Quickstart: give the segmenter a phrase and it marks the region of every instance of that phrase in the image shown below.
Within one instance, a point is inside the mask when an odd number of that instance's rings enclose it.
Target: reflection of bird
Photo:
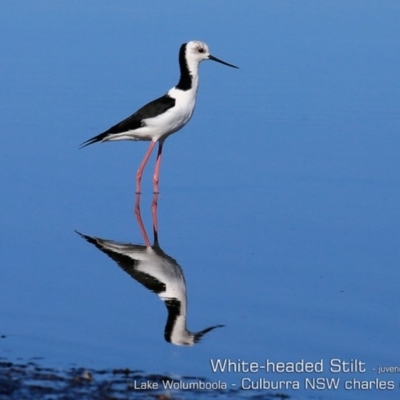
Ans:
[[[164,336],[166,341],[176,345],[184,345],[189,346],[199,342],[203,335],[216,328],[224,326],[220,325],[209,327],[197,333],[193,333],[187,330],[186,326],[187,308],[186,285],[183,273],[181,268],[175,260],[163,252],[159,246],[156,238],[153,247],[148,247],[141,245],[122,243],[89,236],[76,232],[82,237],[113,259],[126,272],[133,278],[147,288],[155,293],[165,302],[168,312],[167,322],[165,328]]]
[[[140,194],[140,184],[143,171],[157,140],[159,145],[153,181],[154,192],[159,193],[158,183],[162,149],[164,141],[168,136],[181,129],[190,119],[194,110],[198,85],[198,67],[200,62],[204,60],[212,60],[236,68],[237,67],[220,60],[210,54],[208,46],[204,43],[199,41],[191,41],[182,45],[179,53],[180,79],[177,85],[171,89],[163,96],[147,104],[126,119],[100,134],[84,142],[81,147],[100,142],[122,140],[133,140],[152,141],[138,169],[136,179],[136,192]]]

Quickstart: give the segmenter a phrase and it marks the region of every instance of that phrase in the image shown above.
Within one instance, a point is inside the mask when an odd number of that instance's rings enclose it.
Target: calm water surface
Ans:
[[[300,382],[300,390],[279,390],[297,398],[320,397],[328,399],[398,398],[400,375],[378,367],[399,367],[399,200],[399,83],[398,20],[400,9],[392,3],[351,2],[346,6],[332,3],[289,9],[282,5],[257,5],[251,10],[234,7],[229,30],[181,20],[182,15],[206,17],[206,9],[188,9],[172,16],[178,27],[173,33],[160,10],[150,23],[172,33],[156,55],[151,48],[160,44],[156,35],[136,45],[137,54],[126,56],[126,50],[142,28],[127,24],[135,13],[130,4],[121,2],[119,7],[103,4],[95,10],[72,3],[62,10],[44,3],[37,9],[11,6],[0,17],[10,39],[0,44],[3,53],[8,55],[2,63],[3,88],[0,98],[4,134],[0,160],[2,234],[0,248],[2,263],[0,285],[0,356],[11,360],[38,357],[51,366],[126,367],[178,376],[202,376],[240,386],[242,378]],[[134,173],[148,145],[141,143],[110,143],[78,150],[79,143],[102,131],[174,84],[177,77],[177,52],[181,42],[196,38],[208,41],[215,55],[240,66],[238,72],[209,63],[201,64],[201,82],[197,109],[189,126],[166,141],[158,202],[158,240],[167,260],[173,259],[187,298],[186,329],[196,333],[212,326],[225,325],[203,335],[200,342],[192,346],[175,346],[165,340],[166,324],[170,330],[179,313],[153,293],[157,286],[151,278],[132,279],[118,263],[74,232],[138,246],[146,243],[134,212]],[[255,362],[260,364],[305,362],[322,364],[323,372],[297,373],[213,372],[210,360]],[[153,238],[151,178],[153,158],[142,181],[141,215],[151,246]],[[305,389],[305,378],[341,378],[339,389]],[[356,381],[365,381],[370,389],[351,390]],[[225,11],[221,4],[211,13],[216,21]],[[98,29],[95,33],[87,27],[88,17]],[[117,29],[111,33],[103,26],[112,24]],[[143,4],[141,12],[152,14]]]

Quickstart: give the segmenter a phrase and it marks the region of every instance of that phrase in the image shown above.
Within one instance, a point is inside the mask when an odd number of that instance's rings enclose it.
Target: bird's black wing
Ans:
[[[137,119],[142,120],[155,117],[165,112],[169,109],[175,106],[176,100],[167,94],[157,99],[150,102],[141,108],[135,113],[133,115]]]
[[[119,123],[113,126],[106,131],[82,143],[81,148],[94,143],[101,141],[110,135],[121,133],[137,129],[144,126],[144,120],[146,119],[155,117],[165,112],[170,108],[174,107],[175,103],[175,99],[167,94],[157,99],[152,101],[145,105],[133,114]]]

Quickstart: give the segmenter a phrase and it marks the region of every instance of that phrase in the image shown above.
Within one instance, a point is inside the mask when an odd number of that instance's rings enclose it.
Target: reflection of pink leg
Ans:
[[[136,175],[136,193],[141,193],[141,180],[143,171],[150,156],[156,142],[155,141],[151,141],[151,143],[140,165]]]
[[[155,193],[152,202],[152,207],[151,205],[152,213],[153,227],[154,235],[156,236],[158,233],[158,221],[157,216],[158,198],[158,193]]]
[[[140,194],[138,194],[136,195],[135,206],[135,213],[140,230],[146,246],[149,247],[151,247],[150,241],[149,240],[141,217],[140,206]]]
[[[161,161],[162,151],[163,146],[163,142],[160,141],[159,144],[158,152],[157,156],[155,169],[154,173],[153,180],[154,193],[159,193],[159,185],[158,187],[159,179],[159,173]]]

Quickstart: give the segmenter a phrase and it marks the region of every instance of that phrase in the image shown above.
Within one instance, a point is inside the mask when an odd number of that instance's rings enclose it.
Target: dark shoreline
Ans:
[[[0,358],[0,400],[117,400],[140,399],[175,400],[206,399],[252,399],[263,400],[290,399],[288,395],[276,393],[251,392],[238,389],[194,389],[170,390],[163,387],[167,384],[179,383],[183,386],[195,382],[201,382],[206,386],[212,383],[207,379],[199,377],[182,377],[178,378],[157,374],[147,374],[140,370],[120,369],[108,369],[98,370],[82,368],[57,369],[41,366],[37,362],[17,363]]]

